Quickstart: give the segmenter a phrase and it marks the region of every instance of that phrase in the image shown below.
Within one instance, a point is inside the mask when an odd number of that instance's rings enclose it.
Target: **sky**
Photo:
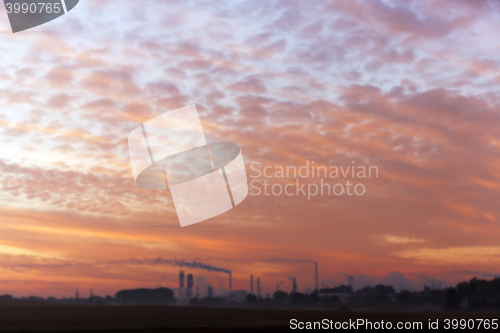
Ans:
[[[291,289],[290,276],[295,276],[300,291],[314,289],[314,265],[300,260],[317,260],[320,286],[346,284],[348,275],[355,276],[355,288],[382,283],[416,291],[439,280],[445,286],[475,277],[488,279],[500,275],[500,204],[500,63],[499,48],[500,2],[481,0],[352,1],[248,0],[168,0],[82,0],[71,12],[47,24],[12,35],[4,6],[0,11],[0,294],[72,297],[77,287],[83,297],[91,290],[101,297],[129,287],[177,287],[179,267],[152,263],[152,259],[198,261],[232,271],[234,289],[249,289],[249,277],[260,278],[264,293],[272,293],[282,280],[284,290]],[[240,145],[249,179],[284,185],[297,182],[296,178],[267,178],[255,170],[271,172],[285,166],[376,166],[378,177],[323,179],[330,184],[361,183],[365,187],[364,195],[257,195],[253,187],[244,202],[222,215],[181,229],[169,191],[141,189],[134,183],[126,140],[133,129],[153,117],[195,103],[208,141],[227,141]],[[185,268],[186,273],[194,274],[202,292],[210,283],[219,295],[228,291],[227,273]],[[321,184],[319,177],[297,180],[304,184]]]

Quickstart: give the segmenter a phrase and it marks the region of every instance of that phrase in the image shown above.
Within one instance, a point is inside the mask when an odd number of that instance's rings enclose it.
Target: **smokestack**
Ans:
[[[179,288],[178,295],[180,299],[184,299],[185,295],[184,295],[185,277],[184,271],[180,271],[179,274]]]
[[[260,288],[260,278],[257,278],[257,297],[259,297],[259,299],[261,295]]]
[[[229,272],[229,291],[230,295],[232,291],[232,275],[230,270]]]
[[[188,274],[187,279],[187,283],[186,296],[189,298],[193,297],[192,296],[192,294],[194,283],[193,275],[192,274]]]
[[[250,294],[253,294],[253,275],[251,275],[250,280]]]
[[[314,262],[315,266],[315,290],[318,291],[318,266],[317,262]]]
[[[296,278],[294,277],[289,277],[290,280],[292,280],[292,289],[291,293],[296,293],[297,291]]]
[[[179,287],[180,289],[184,288],[185,277],[184,272],[185,271],[180,271],[179,274]]]

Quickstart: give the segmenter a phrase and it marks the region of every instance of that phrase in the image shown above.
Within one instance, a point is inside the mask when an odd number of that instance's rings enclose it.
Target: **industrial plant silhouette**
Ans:
[[[36,331],[99,332],[105,329],[110,332],[158,332],[177,331],[230,332],[285,331],[289,329],[290,318],[300,318],[311,321],[317,321],[329,318],[338,321],[347,321],[361,317],[369,320],[390,322],[439,320],[442,327],[444,319],[471,320],[476,318],[496,318],[500,310],[500,277],[489,281],[475,279],[444,289],[436,282],[419,291],[395,290],[394,286],[381,284],[354,289],[355,276],[347,276],[345,284],[332,287],[325,284],[309,292],[300,292],[300,281],[294,276],[289,276],[278,282],[266,281],[254,275],[248,276],[247,288],[232,290],[232,271],[197,262],[158,259],[146,260],[141,263],[169,264],[185,268],[178,271],[178,288],[143,288],[120,290],[113,296],[98,296],[91,288],[88,297],[82,296],[82,290],[76,289],[73,297],[58,299],[53,297],[43,298],[34,296],[17,298],[7,295],[0,296],[0,332]],[[228,289],[222,288],[215,290],[212,285],[198,282],[205,281],[199,270],[216,271],[228,275]],[[262,293],[263,287],[275,286],[272,293]],[[315,262],[314,283],[318,281],[317,266]],[[191,272],[185,269],[199,269]]]
[[[431,310],[436,311],[483,310],[500,310],[500,277],[489,281],[475,278],[467,282],[462,282],[453,287],[441,288],[440,284],[434,283],[430,286],[424,286],[423,290],[417,291],[401,290],[397,293],[393,286],[380,284],[373,286],[365,286],[354,291],[354,276],[349,276],[346,283],[332,288],[325,285],[308,293],[299,292],[296,277],[288,277],[289,283],[284,280],[276,284],[274,292],[263,295],[261,287],[261,279],[250,275],[248,289],[232,290],[232,276],[230,270],[223,271],[229,274],[229,293],[221,295],[214,296],[214,289],[210,284],[202,291],[195,283],[195,279],[192,273],[187,274],[183,269],[179,274],[178,288],[171,289],[162,287],[154,289],[141,288],[116,291],[115,297],[109,296],[101,297],[94,294],[91,288],[89,298],[83,298],[77,288],[74,297],[58,299],[53,297],[43,298],[34,296],[15,298],[10,295],[0,295],[0,301],[41,301],[57,303],[77,304],[114,305],[163,305],[223,307],[279,309],[307,308],[314,309],[363,310]],[[184,266],[193,266],[193,263],[182,262]],[[197,267],[210,267],[198,262]],[[317,264],[315,264],[315,277],[317,282]],[[200,298],[200,292],[207,296]]]

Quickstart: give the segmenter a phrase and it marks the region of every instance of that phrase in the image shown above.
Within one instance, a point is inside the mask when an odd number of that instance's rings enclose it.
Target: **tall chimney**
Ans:
[[[194,279],[192,274],[188,274],[187,277],[187,285],[186,294],[187,298],[191,298],[193,295],[193,293]]]
[[[250,294],[253,294],[253,275],[251,275],[250,280]]]
[[[318,291],[318,266],[317,262],[314,262],[315,266],[315,290]]]
[[[261,295],[260,288],[260,278],[257,278],[257,297],[259,297],[259,299]]]
[[[229,291],[230,295],[232,291],[232,274],[233,273],[229,272]]]
[[[184,288],[185,279],[183,278],[185,278],[184,271],[180,271],[179,274],[179,287],[180,289]]]
[[[184,289],[185,283],[185,276],[184,271],[180,271],[179,274],[179,286],[178,295],[180,299],[184,299],[185,297]]]

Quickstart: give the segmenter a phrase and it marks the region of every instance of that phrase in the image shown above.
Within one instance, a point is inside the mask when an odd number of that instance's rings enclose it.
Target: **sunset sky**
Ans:
[[[249,289],[249,276],[260,277],[264,293],[272,293],[279,282],[285,280],[282,290],[291,290],[290,276],[296,276],[300,292],[314,286],[314,266],[297,259],[318,261],[319,282],[332,286],[346,283],[348,274],[355,276],[355,288],[381,283],[417,290],[440,279],[445,286],[475,277],[489,279],[500,273],[500,2],[482,0],[368,1],[238,0],[81,0],[78,6],[61,18],[24,32],[12,34],[4,5],[0,6],[0,295],[73,297],[76,287],[85,298],[91,289],[99,296],[112,295],[120,289],[142,287],[177,287],[179,267],[147,264],[147,258],[195,260],[233,271],[233,289]],[[195,103],[208,141],[230,141],[242,147],[249,183],[257,173],[249,166],[256,161],[262,167],[318,165],[329,166],[378,166],[378,179],[328,179],[328,183],[363,183],[367,192],[362,196],[249,196],[233,210],[195,225],[181,229],[169,191],[141,189],[134,183],[126,140],[133,129],[155,116]],[[227,274],[183,268],[197,277],[201,288],[210,283],[222,294],[228,287]],[[285,184],[296,179],[269,179],[270,183]],[[319,179],[300,180],[317,184]]]

